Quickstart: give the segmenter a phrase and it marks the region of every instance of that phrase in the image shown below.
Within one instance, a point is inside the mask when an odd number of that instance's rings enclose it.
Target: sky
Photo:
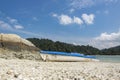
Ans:
[[[101,49],[108,48],[120,45],[120,0],[0,0],[0,33],[4,33],[17,34],[24,38],[46,38],[50,39],[54,41],[60,41],[73,44],[76,45],[88,45]]]

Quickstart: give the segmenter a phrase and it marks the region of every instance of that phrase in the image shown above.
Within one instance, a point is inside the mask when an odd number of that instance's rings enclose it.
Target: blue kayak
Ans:
[[[43,50],[39,51],[43,54],[47,54],[56,55],[68,56],[72,56],[79,57],[88,58],[95,59],[95,56],[86,55],[78,53],[71,52],[73,53],[64,52],[52,51],[46,51]]]

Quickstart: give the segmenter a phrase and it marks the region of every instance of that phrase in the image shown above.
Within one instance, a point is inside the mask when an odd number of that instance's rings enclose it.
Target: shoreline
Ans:
[[[7,60],[5,59],[1,59],[0,57],[0,80],[32,80],[119,80],[120,78],[120,63],[100,62],[42,62],[29,60],[11,59]]]
[[[107,62],[116,63],[120,63],[120,55],[96,55],[95,57],[101,61],[103,62]]]

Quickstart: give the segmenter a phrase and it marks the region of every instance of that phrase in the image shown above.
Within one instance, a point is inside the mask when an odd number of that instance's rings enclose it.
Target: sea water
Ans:
[[[98,59],[103,62],[115,62],[120,63],[120,55],[95,55],[97,59]]]

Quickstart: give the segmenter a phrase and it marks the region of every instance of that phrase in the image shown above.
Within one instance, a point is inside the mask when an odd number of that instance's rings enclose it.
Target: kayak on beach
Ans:
[[[64,61],[69,62],[69,61],[73,62],[86,61],[84,62],[91,61],[100,61],[94,57],[96,56],[94,56],[86,55],[78,53],[69,53],[65,52],[51,51],[47,51],[41,50],[40,52],[41,56],[44,61]]]

